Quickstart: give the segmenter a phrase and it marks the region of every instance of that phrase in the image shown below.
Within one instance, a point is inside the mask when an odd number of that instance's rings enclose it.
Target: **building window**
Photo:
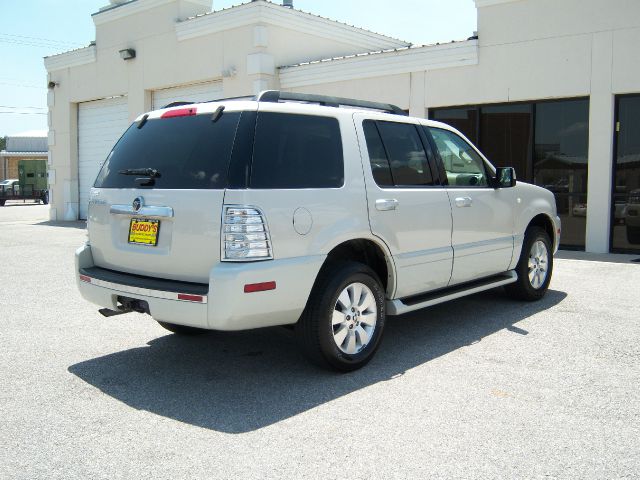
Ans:
[[[562,247],[584,249],[586,229],[586,214],[589,100],[585,98],[509,104],[454,107],[430,110],[430,118],[446,123],[459,130],[480,148],[487,158],[496,166],[514,166],[518,179],[545,187],[555,193],[558,211],[563,223]]]
[[[558,213],[562,221],[562,242],[564,246],[584,247],[586,230],[588,137],[588,117],[589,107],[587,99],[538,103],[536,106],[534,160],[534,184],[543,186],[555,194]]]
[[[630,96],[621,96],[616,99],[616,150],[614,158],[614,182],[612,196],[613,209],[611,241],[611,247],[613,251],[640,252],[640,94]]]

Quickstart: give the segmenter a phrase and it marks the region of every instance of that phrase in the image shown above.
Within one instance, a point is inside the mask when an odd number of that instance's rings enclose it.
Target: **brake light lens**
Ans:
[[[161,117],[162,119],[178,117],[190,116],[194,116],[198,113],[196,108],[183,108],[181,109],[169,110],[162,114]]]
[[[248,206],[225,206],[222,227],[222,261],[245,261],[268,260],[273,258],[270,236],[265,216],[259,208]]]

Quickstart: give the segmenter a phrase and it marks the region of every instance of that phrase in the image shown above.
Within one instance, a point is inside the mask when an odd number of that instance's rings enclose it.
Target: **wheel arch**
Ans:
[[[525,230],[525,234],[530,228],[536,226],[544,229],[552,243],[552,246],[556,247],[556,231],[554,223],[550,216],[544,213],[540,213],[532,218],[529,222]]]
[[[385,244],[377,240],[370,238],[356,238],[344,241],[336,245],[329,251],[320,271],[322,271],[328,265],[337,263],[341,261],[356,261],[369,266],[379,277],[388,298],[392,298],[392,295],[396,287],[396,277],[395,266],[390,252]]]

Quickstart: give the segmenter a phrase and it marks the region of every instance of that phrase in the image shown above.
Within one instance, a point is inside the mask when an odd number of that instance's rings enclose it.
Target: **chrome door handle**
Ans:
[[[456,199],[455,197],[455,202],[456,206],[460,208],[465,207],[471,207],[472,205],[472,198],[470,197],[457,197]]]
[[[386,211],[395,210],[399,203],[397,199],[380,199],[376,200],[375,205],[376,209],[380,211]]]

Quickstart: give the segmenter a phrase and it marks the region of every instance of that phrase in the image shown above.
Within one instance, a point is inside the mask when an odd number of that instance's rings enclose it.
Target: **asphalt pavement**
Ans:
[[[640,478],[640,263],[631,263],[637,256],[560,253],[548,295],[538,303],[519,303],[494,290],[390,320],[376,358],[362,370],[348,374],[329,373],[306,363],[289,331],[279,328],[240,333],[213,333],[195,338],[180,338],[162,329],[149,317],[134,313],[106,319],[79,296],[74,283],[73,251],[86,239],[82,223],[49,222],[47,206],[16,206],[0,209],[0,479],[227,478],[348,479],[517,478]]]

